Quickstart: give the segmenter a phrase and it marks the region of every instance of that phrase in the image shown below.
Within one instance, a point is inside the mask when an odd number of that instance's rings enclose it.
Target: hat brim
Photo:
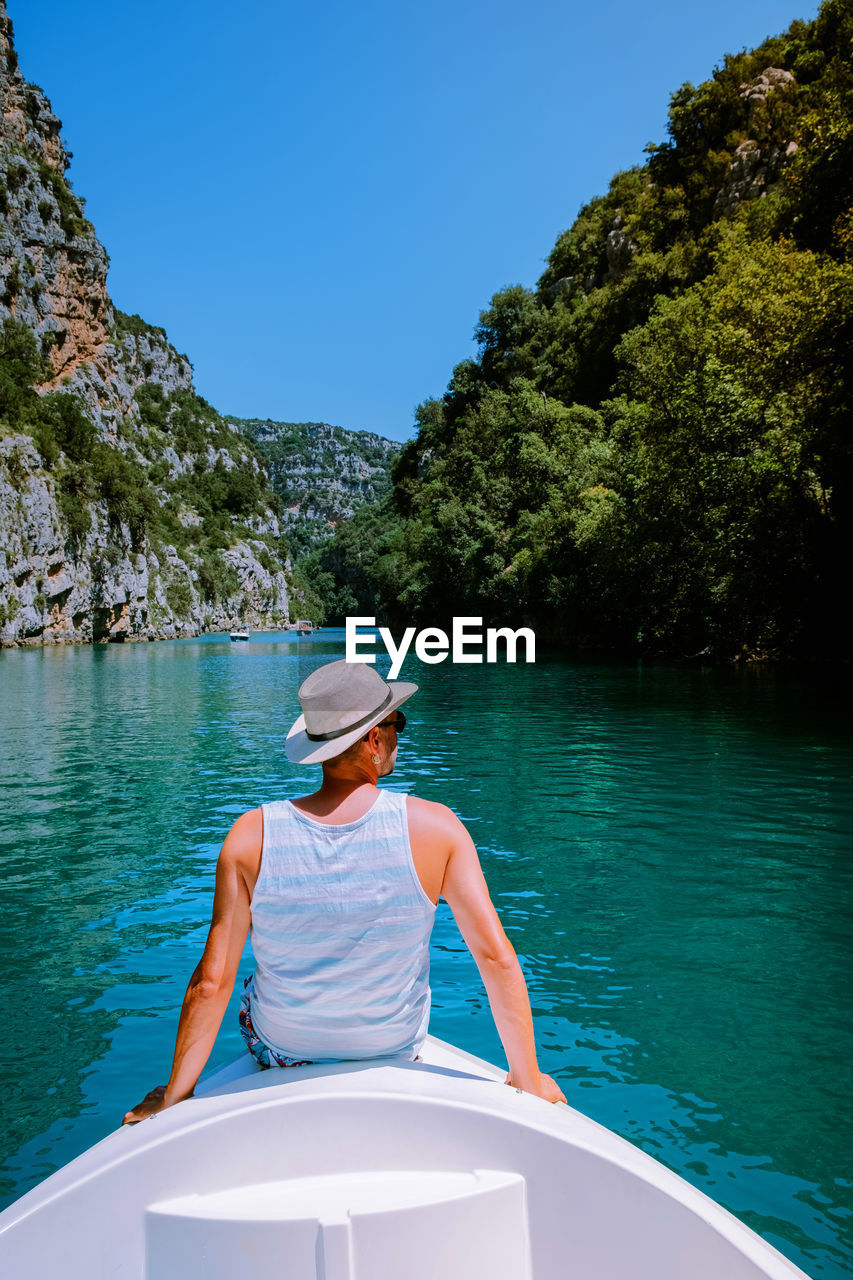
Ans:
[[[317,763],[336,757],[368,733],[370,729],[388,717],[418,690],[418,685],[410,682],[386,682],[393,695],[392,700],[376,713],[375,720],[330,740],[319,742],[308,737],[305,728],[305,714],[300,714],[288,733],[285,743],[285,753],[291,762],[300,764]]]

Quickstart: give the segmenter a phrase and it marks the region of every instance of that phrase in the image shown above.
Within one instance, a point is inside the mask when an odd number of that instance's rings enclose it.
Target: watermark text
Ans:
[[[414,626],[406,628],[398,645],[388,627],[378,627],[379,636],[392,660],[388,678],[395,681],[413,641],[416,656],[426,664],[442,663],[450,655],[452,663],[493,663],[498,661],[498,645],[501,640],[505,646],[506,662],[516,663],[519,643],[524,642],[524,662],[535,663],[535,635],[532,629],[523,626],[514,630],[508,627],[487,628],[485,634],[485,660],[482,652],[484,640],[481,617],[453,617],[451,637],[442,629],[430,626],[417,632]],[[368,651],[375,648],[377,637],[374,633],[359,634],[359,628],[375,628],[375,617],[346,617],[345,660],[349,663],[376,663],[376,653]]]

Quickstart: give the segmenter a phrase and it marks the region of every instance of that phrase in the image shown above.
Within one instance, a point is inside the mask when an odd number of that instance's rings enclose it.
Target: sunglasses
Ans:
[[[388,727],[393,726],[398,734],[405,729],[407,721],[403,711],[398,711],[395,719],[381,722],[374,727]]]

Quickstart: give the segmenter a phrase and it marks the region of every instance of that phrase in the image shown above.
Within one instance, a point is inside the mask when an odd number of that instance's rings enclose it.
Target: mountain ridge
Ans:
[[[350,429],[317,422],[300,423],[282,422],[269,419],[243,419],[229,414],[227,420],[251,440],[265,464],[271,487],[280,500],[282,523],[295,560],[301,558],[319,546],[362,507],[379,503],[391,490],[391,469],[401,449],[401,445],[374,432]]]
[[[62,140],[61,123],[42,89],[26,80],[19,67],[6,0],[0,0],[0,646],[169,638],[209,630],[282,625],[289,619],[291,595],[297,613],[305,613],[305,589],[293,583],[288,525],[299,540],[300,510],[283,511],[251,432],[239,428],[196,393],[190,360],[171,345],[163,328],[115,308],[107,288],[109,258],[66,175],[71,157]],[[388,465],[359,470],[359,433],[344,433],[353,475],[334,479],[325,500],[302,521],[312,543],[370,494],[370,475],[387,484]],[[297,491],[313,473],[303,457],[292,481]],[[280,487],[287,482],[280,460],[273,465]],[[374,443],[383,458],[391,442]]]

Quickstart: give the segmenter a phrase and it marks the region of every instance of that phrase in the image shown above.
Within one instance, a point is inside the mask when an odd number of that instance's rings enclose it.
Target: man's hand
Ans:
[[[521,1088],[552,1103],[561,1102],[566,1103],[566,1098],[559,1086],[549,1075],[539,1072],[539,1083],[537,1088],[529,1087],[525,1089],[523,1085],[516,1085],[510,1074],[507,1075],[505,1083],[513,1087]]]
[[[163,1110],[165,1105],[164,1100],[166,1085],[160,1085],[151,1090],[139,1104],[125,1114],[121,1125],[135,1124]]]

